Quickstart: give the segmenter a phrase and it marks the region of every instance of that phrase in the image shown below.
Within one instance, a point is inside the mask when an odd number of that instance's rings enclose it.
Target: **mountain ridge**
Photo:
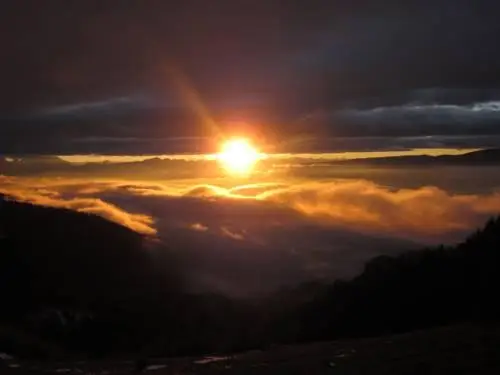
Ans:
[[[345,164],[388,165],[465,165],[500,165],[500,149],[492,148],[468,152],[468,153],[456,155],[439,155],[435,156],[429,155],[408,155],[387,157],[367,158],[362,158],[338,161],[339,164]]]

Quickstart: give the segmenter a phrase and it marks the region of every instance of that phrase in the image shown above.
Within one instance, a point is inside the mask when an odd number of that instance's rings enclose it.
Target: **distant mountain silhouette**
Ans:
[[[146,176],[162,174],[167,175],[172,171],[181,176],[206,175],[210,173],[217,175],[218,171],[216,162],[212,160],[197,160],[199,161],[176,159],[152,158],[141,161],[109,163],[111,162],[76,164],[67,162],[57,157],[51,156],[32,156],[17,158],[10,162],[4,157],[0,157],[0,174],[11,175],[53,174],[86,175],[121,176],[132,173],[138,176]],[[447,166],[500,165],[500,149],[486,149],[459,155],[452,155],[430,156],[426,155],[385,157],[327,161],[314,160],[314,164],[335,165],[400,166]],[[271,158],[267,162],[262,160],[262,165],[269,163],[276,163],[275,159]],[[307,163],[302,159],[296,159],[300,163]],[[294,160],[292,155],[291,160],[286,160],[287,164]]]
[[[400,165],[437,165],[435,166],[445,165],[500,165],[500,149],[485,149],[458,155],[442,155],[438,156],[420,155],[386,157],[372,158],[357,159],[338,161],[334,163],[338,164],[343,164],[354,165],[358,164],[395,166]]]
[[[70,167],[71,164],[56,156],[30,155],[19,157],[6,157],[0,155],[0,174],[5,174],[9,175],[22,174],[36,173],[42,170],[61,170]]]

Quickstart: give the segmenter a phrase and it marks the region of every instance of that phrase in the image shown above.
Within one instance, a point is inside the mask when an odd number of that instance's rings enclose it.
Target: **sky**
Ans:
[[[500,27],[496,19],[500,6],[492,0],[327,1],[274,0],[162,1],[80,1],[74,0],[24,1],[6,0],[0,13],[0,40],[5,58],[0,62],[0,153],[12,155],[29,154],[59,155],[88,154],[127,155],[213,152],[219,138],[236,133],[256,138],[271,152],[318,152],[396,150],[419,148],[478,148],[500,146],[500,80],[498,74],[500,59],[497,43]]]
[[[193,288],[240,296],[313,280],[329,281],[358,274],[367,260],[382,254],[392,255],[424,246],[457,243],[500,211],[500,176],[497,165],[400,165],[376,166],[352,164],[338,165],[336,159],[427,154],[460,154],[474,150],[500,147],[500,95],[499,2],[491,0],[261,0],[153,0],[143,1],[121,0],[3,0],[0,8],[0,193],[13,199],[100,215],[145,235],[152,243],[165,245],[177,255]],[[267,157],[259,161],[248,176],[231,175],[212,157],[224,140],[233,136],[247,136]]]

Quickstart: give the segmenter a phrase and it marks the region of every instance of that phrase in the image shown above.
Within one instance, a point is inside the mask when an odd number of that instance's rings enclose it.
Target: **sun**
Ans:
[[[246,176],[251,173],[255,165],[262,157],[259,151],[252,145],[250,141],[244,138],[234,138],[224,142],[219,153],[217,155],[217,159],[225,170],[232,175],[239,176]]]

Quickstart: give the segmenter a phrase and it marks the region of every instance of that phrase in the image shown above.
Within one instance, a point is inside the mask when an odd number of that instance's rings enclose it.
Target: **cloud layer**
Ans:
[[[385,150],[437,147],[500,147],[500,90],[465,90],[427,89],[397,92],[393,97],[385,95],[328,105],[318,104],[312,111],[306,108],[293,114],[286,114],[278,108],[266,109],[273,102],[261,103],[263,111],[270,116],[241,115],[239,121],[232,121],[229,113],[241,111],[229,105],[218,115],[201,119],[196,109],[187,104],[168,103],[168,99],[123,97],[106,99],[101,102],[84,102],[66,106],[50,108],[34,115],[15,118],[0,118],[0,153],[9,155],[38,154],[57,154],[62,155],[85,154],[124,155],[202,153],[215,152],[220,134],[248,134],[260,141],[272,152],[323,152]]]
[[[84,193],[94,193],[99,192],[99,187],[82,187],[78,184],[74,185],[70,182],[68,186],[63,182],[52,184],[46,184],[43,180],[37,181],[12,178],[0,176],[0,194],[4,194],[17,200],[41,205],[71,209],[76,211],[99,215],[145,235],[155,235],[156,231],[153,226],[153,220],[150,216],[128,212],[116,206],[101,199],[88,196],[89,195]],[[66,189],[77,189],[76,192],[80,192],[85,195],[78,197],[66,198],[63,194]]]
[[[208,184],[174,188],[160,183],[144,183],[117,181],[92,182],[80,179],[58,179],[54,180],[30,178],[2,177],[0,192],[21,200],[51,206],[63,207],[101,215],[144,234],[155,234],[154,218],[162,219],[162,215],[147,203],[171,205],[176,211],[172,221],[176,218],[194,226],[210,228],[203,220],[222,219],[235,223],[244,218],[242,225],[255,224],[254,220],[260,221],[264,217],[286,223],[299,217],[323,225],[369,233],[383,233],[389,236],[420,240],[434,237],[436,241],[444,240],[449,233],[465,232],[475,225],[480,225],[487,217],[500,212],[500,193],[482,194],[453,194],[432,186],[415,189],[390,189],[365,180],[340,180],[329,182],[311,182],[288,185],[284,183],[269,183],[242,185],[228,188]],[[219,207],[217,212],[194,211],[211,205]]]
[[[364,180],[296,184],[259,184],[226,188],[209,185],[201,185],[184,188],[173,188],[163,184],[120,181],[52,180],[13,178],[2,177],[0,192],[24,201],[98,214],[147,235],[154,236],[175,251],[193,288],[215,290],[234,295],[267,290],[308,280],[320,280],[351,276],[358,272],[366,260],[380,254],[390,254],[408,250],[422,244],[458,241],[489,217],[500,213],[500,194],[494,193],[481,195],[453,194],[434,187],[392,190]]]
[[[337,113],[337,118],[359,127],[359,133],[364,136],[375,135],[381,135],[381,131],[386,135],[401,136],[436,135],[469,135],[494,134],[498,135],[499,131],[497,125],[500,119],[500,101],[487,101],[485,102],[476,102],[465,104],[452,104],[438,103],[428,104],[410,103],[394,106],[384,106],[365,109],[349,109]],[[377,128],[377,134],[373,134]],[[377,127],[384,127],[378,130]]]

